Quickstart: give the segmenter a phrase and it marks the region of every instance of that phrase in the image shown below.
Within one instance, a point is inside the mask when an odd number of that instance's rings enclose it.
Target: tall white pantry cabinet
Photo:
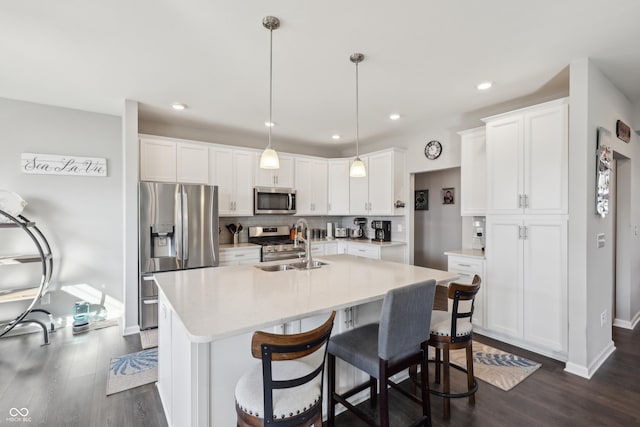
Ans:
[[[487,189],[486,246],[486,330],[493,336],[560,360],[566,360],[568,324],[567,317],[567,237],[568,205],[568,99],[565,98],[484,119],[486,125]]]

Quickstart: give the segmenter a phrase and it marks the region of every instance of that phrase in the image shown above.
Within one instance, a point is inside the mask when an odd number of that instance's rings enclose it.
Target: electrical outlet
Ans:
[[[605,327],[604,326],[607,322],[607,310],[604,310],[601,314],[601,327]]]
[[[398,232],[402,232],[403,231],[403,227],[402,224],[397,224],[397,230]]]

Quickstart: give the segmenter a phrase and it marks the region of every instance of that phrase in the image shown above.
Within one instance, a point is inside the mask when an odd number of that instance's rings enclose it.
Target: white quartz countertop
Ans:
[[[316,269],[266,272],[251,265],[232,266],[196,269],[155,274],[155,280],[174,313],[179,316],[193,342],[207,342],[265,328],[309,316],[365,303],[383,298],[388,290],[431,279],[443,284],[459,277],[454,273],[416,266],[346,255],[331,255],[317,258],[329,264]]]
[[[444,254],[448,256],[450,255],[455,256],[461,256],[471,258],[481,259],[483,260],[485,259],[485,255],[484,251],[475,249],[463,249],[459,250],[447,251]]]

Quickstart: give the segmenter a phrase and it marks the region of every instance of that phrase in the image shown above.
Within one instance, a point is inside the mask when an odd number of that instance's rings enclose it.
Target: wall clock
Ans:
[[[425,155],[428,159],[432,160],[436,159],[441,155],[442,151],[442,146],[440,142],[435,140],[432,140],[427,143],[424,150]]]

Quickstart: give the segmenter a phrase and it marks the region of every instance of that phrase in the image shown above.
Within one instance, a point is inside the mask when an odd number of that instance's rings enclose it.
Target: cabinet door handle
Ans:
[[[522,195],[520,194],[516,197],[518,197],[518,203],[517,201],[518,207],[518,208],[522,208]]]
[[[331,211],[331,203],[329,203],[327,204],[328,210],[329,211]]]
[[[528,199],[528,195],[524,194],[523,196],[524,202],[523,201],[524,208],[528,208],[529,206]]]
[[[524,226],[523,225],[524,235],[523,239],[526,240],[528,239],[528,227]]]

